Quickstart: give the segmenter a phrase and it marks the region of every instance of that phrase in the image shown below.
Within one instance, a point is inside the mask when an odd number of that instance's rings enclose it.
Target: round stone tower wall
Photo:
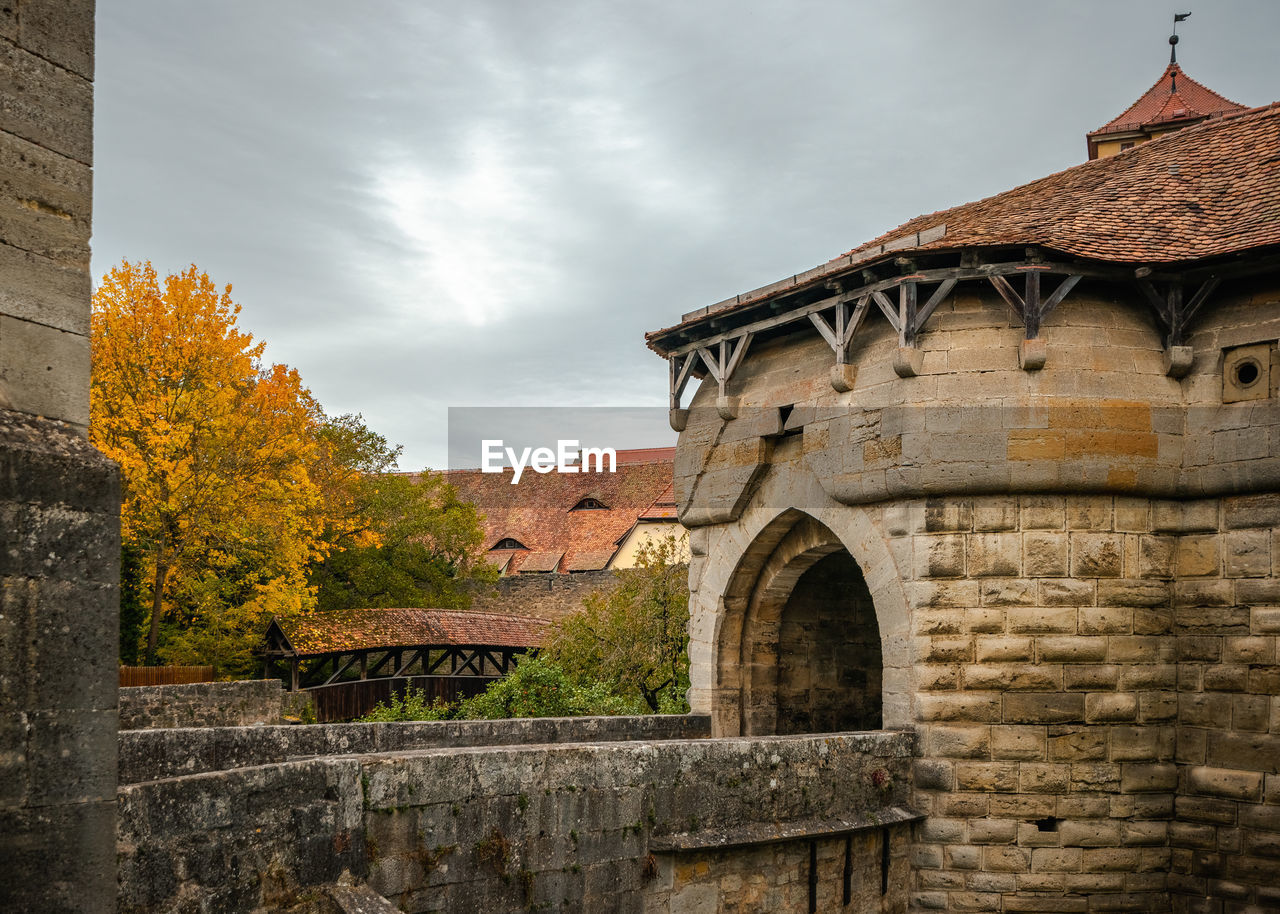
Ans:
[[[1159,332],[1137,299],[1086,280],[1054,313],[1041,332],[1048,356],[1042,371],[1021,368],[1023,332],[997,297],[962,288],[929,322],[916,377],[896,373],[897,337],[885,324],[865,326],[855,341],[853,390],[838,393],[829,382],[831,349],[812,331],[755,344],[731,381],[738,417],[721,419],[710,382],[695,395],[676,458],[677,495],[691,535],[693,707],[712,714],[718,734],[757,732],[769,714],[770,663],[787,669],[832,652],[766,636],[789,600],[786,590],[818,556],[844,549],[862,572],[881,645],[883,726],[914,729],[918,739],[913,802],[927,816],[914,835],[912,904],[915,910],[1201,910],[1205,898],[1259,905],[1280,904],[1280,573],[1280,432],[1275,341],[1280,335],[1280,298],[1274,285],[1236,283],[1221,296],[1191,338],[1195,361],[1185,379],[1169,378]],[[1230,371],[1247,356],[1263,375],[1247,386]]]

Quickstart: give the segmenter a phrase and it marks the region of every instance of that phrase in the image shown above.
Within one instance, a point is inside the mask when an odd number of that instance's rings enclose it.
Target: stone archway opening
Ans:
[[[793,510],[765,529],[747,553],[724,600],[725,613],[720,630],[714,717],[720,735],[769,735],[880,729],[883,725],[883,665],[881,637],[873,599],[859,564],[832,531],[812,517]]]
[[[880,729],[882,725],[881,696],[882,665],[880,637],[871,596],[861,570],[850,554],[843,549],[820,559],[800,577],[781,611],[778,632],[777,712],[775,733],[784,734]]]

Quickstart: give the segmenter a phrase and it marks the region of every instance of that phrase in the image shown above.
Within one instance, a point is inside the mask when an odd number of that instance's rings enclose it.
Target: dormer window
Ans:
[[[582,499],[574,506],[573,511],[586,510],[608,510],[607,506],[596,498],[588,497]]]
[[[491,549],[491,551],[506,550],[525,550],[528,548],[515,539],[510,537],[502,539],[495,545]]]

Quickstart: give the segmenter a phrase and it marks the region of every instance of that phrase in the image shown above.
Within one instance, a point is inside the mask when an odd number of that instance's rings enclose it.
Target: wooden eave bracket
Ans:
[[[988,277],[989,281],[1024,327],[1024,338],[1020,347],[1020,365],[1026,371],[1037,371],[1043,368],[1047,360],[1047,347],[1039,334],[1045,317],[1059,305],[1083,277],[1078,273],[1068,273],[1047,297],[1042,296],[1042,274],[1053,269],[1049,264],[1031,263],[1020,267],[1016,270],[1024,275],[1023,294],[1019,293],[1004,275],[992,275]]]
[[[1189,373],[1193,362],[1193,348],[1186,344],[1186,330],[1195,316],[1221,284],[1222,277],[1212,274],[1202,281],[1190,298],[1184,302],[1184,282],[1180,277],[1169,281],[1163,296],[1150,277],[1150,269],[1138,269],[1136,283],[1165,331],[1164,363],[1167,376],[1180,379]]]
[[[695,363],[701,362],[718,384],[717,409],[723,419],[735,418],[737,414],[737,398],[728,397],[726,390],[728,382],[741,364],[754,335],[753,331],[747,331],[734,338],[721,338],[717,344],[698,348],[681,355],[673,355],[669,357],[670,390],[669,395],[669,422],[674,430],[683,431],[687,423],[688,410],[681,407],[681,400],[690,377],[694,372]]]

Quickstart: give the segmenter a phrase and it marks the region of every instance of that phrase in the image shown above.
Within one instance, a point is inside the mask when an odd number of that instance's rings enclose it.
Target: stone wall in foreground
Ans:
[[[810,888],[825,910],[850,881],[858,912],[905,910],[909,771],[914,742],[910,733],[879,733],[722,740],[683,740],[446,749],[322,757],[155,780],[119,788],[120,910],[170,910],[181,905],[217,913],[290,906],[347,872],[407,911],[810,911]]]
[[[115,887],[114,828],[119,490],[115,467],[85,443],[89,410],[90,235],[92,202],[94,34],[94,0],[29,0],[0,4],[0,593],[0,904],[0,911],[112,911]]]

